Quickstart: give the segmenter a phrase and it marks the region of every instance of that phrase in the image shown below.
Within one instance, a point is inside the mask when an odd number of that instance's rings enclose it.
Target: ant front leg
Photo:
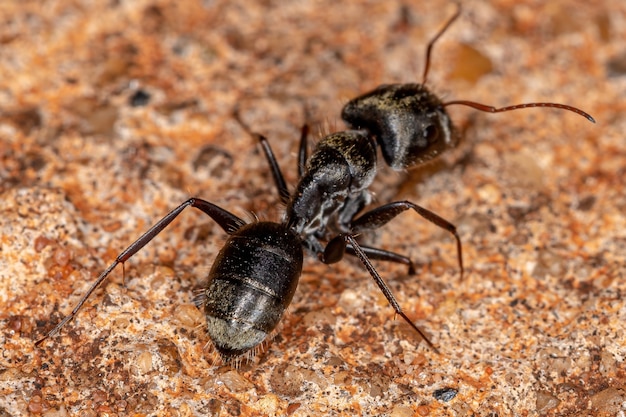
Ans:
[[[105,269],[78,302],[70,314],[66,317],[42,338],[34,344],[39,345],[48,338],[57,334],[63,326],[73,318],[92,294],[106,279],[118,264],[123,264],[151,241],[188,207],[194,207],[202,211],[213,219],[226,233],[231,234],[235,232],[245,224],[243,220],[216,205],[204,200],[196,198],[191,198],[184,202],[161,219],[140,237],[119,254],[115,260]]]
[[[341,260],[346,252],[353,251],[355,256],[358,257],[385,296],[389,303],[394,309],[397,315],[401,316],[426,342],[433,351],[440,353],[434,345],[429,339],[406,315],[402,310],[398,302],[389,287],[374,267],[368,257],[366,252],[369,252],[372,248],[365,249],[359,245],[353,235],[349,234],[341,234],[330,240],[320,258],[323,262],[328,264],[337,262]]]
[[[464,272],[461,241],[454,225],[438,215],[422,207],[408,201],[400,201],[383,205],[365,213],[360,216],[351,222],[351,233],[355,234],[379,228],[403,212],[409,209],[413,209],[422,217],[441,228],[446,230],[452,234],[456,241],[458,263],[460,268],[461,278]]]

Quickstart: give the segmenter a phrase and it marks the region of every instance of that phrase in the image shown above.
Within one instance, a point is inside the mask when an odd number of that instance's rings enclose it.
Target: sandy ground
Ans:
[[[418,264],[417,275],[409,276],[404,266],[375,262],[404,309],[440,349],[440,355],[429,349],[394,312],[362,266],[352,258],[330,266],[308,257],[293,303],[276,336],[257,356],[235,368],[215,362],[201,312],[192,304],[226,235],[211,219],[191,209],[122,268],[118,268],[61,333],[37,347],[33,344],[67,314],[94,278],[129,244],[157,220],[191,195],[205,198],[246,219],[280,220],[282,209],[266,163],[257,144],[231,116],[237,104],[246,123],[269,138],[291,187],[297,182],[296,153],[306,105],[314,136],[345,128],[339,116],[344,102],[385,82],[421,82],[425,45],[455,10],[452,2],[300,1],[293,2],[98,0],[0,1],[0,249],[0,416],[37,415],[165,415],[618,416],[626,413],[626,300],[626,197],[622,180],[626,171],[626,3],[615,1],[464,1],[462,15],[435,47],[427,85],[446,100],[467,99],[498,106],[533,101],[554,101],[579,106],[598,119],[595,125],[572,113],[550,109],[531,109],[492,115],[457,106],[448,108],[462,137],[460,146],[426,168],[398,174],[382,166],[373,188],[377,204],[404,199],[419,203],[456,224],[462,239],[467,273],[461,280],[451,237],[409,211],[365,238],[370,244],[408,255]]]

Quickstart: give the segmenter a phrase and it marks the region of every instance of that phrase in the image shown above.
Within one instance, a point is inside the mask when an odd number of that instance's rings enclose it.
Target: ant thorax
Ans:
[[[376,149],[375,144],[365,131],[349,130],[332,134],[323,138],[317,145],[307,164],[303,175],[292,198],[289,202],[286,212],[287,223],[306,239],[312,236],[323,237],[332,232],[349,232],[349,223],[357,212],[371,201],[368,189],[376,174]]]

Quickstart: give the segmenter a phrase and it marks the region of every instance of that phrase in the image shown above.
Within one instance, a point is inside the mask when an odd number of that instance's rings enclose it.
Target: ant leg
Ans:
[[[170,212],[155,224],[117,256],[117,257],[100,275],[78,302],[70,314],[66,317],[42,338],[34,344],[39,345],[48,338],[57,334],[63,326],[73,318],[92,294],[106,279],[113,270],[119,263],[123,264],[153,239],[170,224],[173,220],[179,216],[184,209],[190,206],[194,207],[202,211],[209,216],[229,234],[233,233],[246,223],[231,213],[207,201],[195,198],[191,198],[186,201]]]
[[[281,201],[285,205],[289,203],[291,197],[282,173],[281,170],[269,143],[265,136],[258,134],[253,134],[258,137],[261,144],[267,160],[268,160]]]
[[[324,263],[334,263],[340,260],[346,252],[348,247],[351,247],[355,254],[366,268],[392,307],[395,311],[397,315],[401,316],[426,342],[432,350],[439,354],[438,350],[428,338],[406,315],[402,310],[391,290],[369,260],[365,250],[359,245],[353,235],[349,234],[340,234],[331,240],[327,245],[321,258]]]
[[[299,179],[303,177],[308,155],[307,149],[308,145],[308,135],[310,129],[308,123],[305,123],[301,129],[301,133],[299,150],[298,157],[298,177]]]
[[[202,211],[210,217],[228,234],[232,234],[244,225],[246,224],[245,221],[226,210],[214,204],[202,199],[196,198],[191,198],[179,206],[166,216],[167,217],[176,212],[176,216],[186,207],[190,205]],[[149,231],[143,235],[148,235]],[[162,219],[157,225],[164,220]],[[162,230],[167,224],[160,229]]]
[[[446,230],[452,234],[456,240],[458,261],[462,278],[463,274],[462,243],[454,225],[438,215],[422,207],[408,201],[400,201],[383,205],[365,213],[360,216],[351,222],[351,232],[354,234],[379,228],[403,212],[409,209],[413,209],[422,217],[441,228]]]
[[[360,245],[360,246],[363,251],[368,257],[370,259],[379,260],[402,264],[407,265],[408,269],[408,274],[413,275],[416,273],[414,264],[411,259],[405,256],[378,248]],[[347,245],[346,249],[346,253],[352,256],[357,256],[356,251],[351,245]]]
[[[234,117],[237,121],[248,134],[259,141],[268,162],[282,203],[286,205],[289,201],[291,196],[276,158],[266,137],[258,133],[252,131],[250,128],[242,119],[239,112],[239,107],[237,106],[233,113]]]
[[[306,100],[302,99],[302,104],[304,119],[305,121],[301,128],[301,132],[299,149],[298,156],[298,179],[301,179],[304,175],[305,170],[308,157],[308,136],[310,132],[310,128],[309,121],[311,119],[310,114],[309,108],[306,104]]]

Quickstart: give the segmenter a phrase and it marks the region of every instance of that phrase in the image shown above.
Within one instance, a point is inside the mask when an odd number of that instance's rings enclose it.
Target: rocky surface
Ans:
[[[23,415],[339,415],[616,416],[625,413],[626,240],[625,149],[626,73],[626,5],[619,2],[464,1],[462,15],[434,48],[428,85],[447,100],[466,99],[498,106],[531,101],[556,101],[581,107],[598,119],[595,125],[575,114],[557,110],[531,109],[492,115],[461,107],[449,108],[462,137],[460,147],[424,169],[398,174],[382,168],[375,184],[376,204],[407,198],[456,223],[462,239],[467,272],[461,280],[451,237],[412,213],[406,213],[367,238],[371,244],[409,255],[419,264],[418,273],[410,277],[403,266],[375,263],[407,313],[429,335],[441,353],[430,351],[403,321],[399,320],[367,273],[354,259],[328,266],[308,257],[295,299],[275,338],[255,357],[236,368],[216,362],[194,300],[225,237],[223,231],[205,216],[190,210],[110,278],[60,334],[35,347],[34,343],[56,324],[115,256],[164,214],[192,195],[205,198],[244,218],[279,219],[282,210],[265,161],[256,143],[231,116],[238,105],[244,120],[269,139],[291,185],[297,180],[295,156],[306,105],[315,135],[345,128],[338,115],[345,101],[384,82],[420,82],[426,43],[455,11],[451,2],[302,1],[294,2],[198,1],[46,1],[0,2],[0,352],[0,415]]]

